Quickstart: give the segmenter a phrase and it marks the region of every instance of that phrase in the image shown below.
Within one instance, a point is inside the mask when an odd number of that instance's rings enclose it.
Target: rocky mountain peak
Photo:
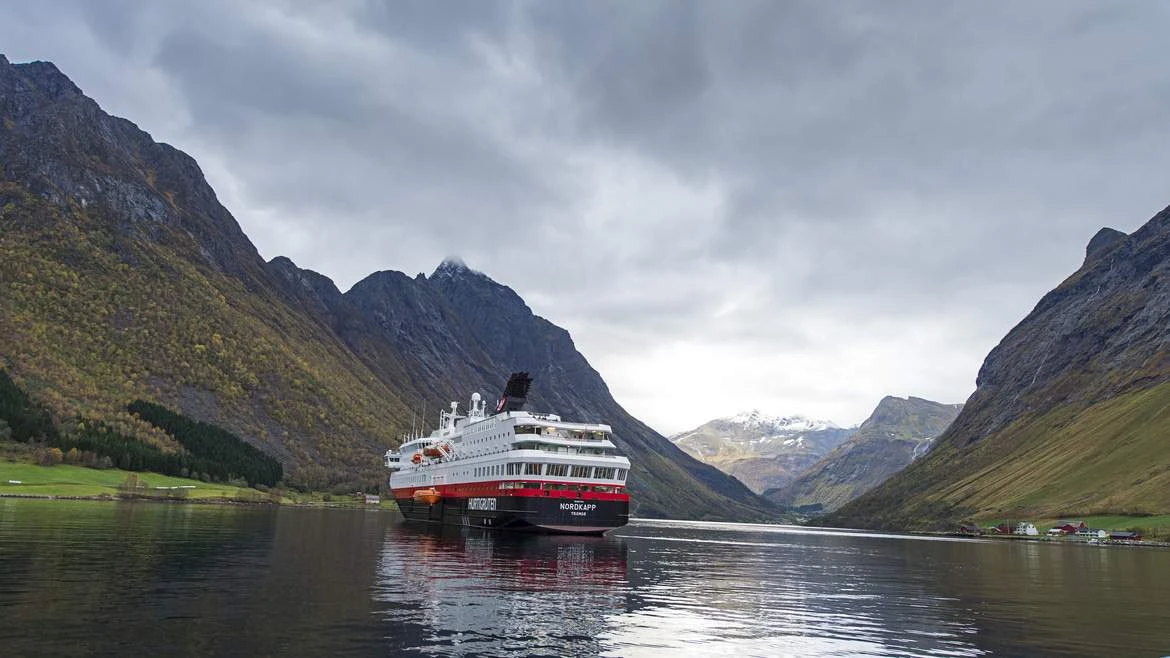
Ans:
[[[466,280],[477,280],[504,288],[482,272],[472,269],[459,257],[452,256],[444,259],[428,279],[439,283],[452,282],[460,282]]]
[[[83,96],[82,91],[63,73],[52,62],[42,61],[35,61],[26,63],[12,64],[0,54],[0,66],[13,69],[27,82],[35,84],[40,92],[54,99],[64,96]]]
[[[1104,227],[1097,232],[1091,239],[1086,247],[1086,253],[1084,263],[1086,264],[1110,251],[1112,247],[1129,236],[1125,233],[1108,227]]]
[[[433,275],[446,274],[453,274],[471,271],[471,270],[462,259],[456,256],[451,256],[444,259],[436,269]]]
[[[185,248],[221,272],[236,276],[252,287],[264,286],[263,261],[232,216],[220,203],[193,158],[166,144],[155,142],[151,136],[130,121],[107,114],[50,62],[10,63],[0,65],[0,179],[19,181],[29,192],[62,209],[74,206],[85,210],[91,219],[103,222],[118,235],[160,243],[185,243]]]

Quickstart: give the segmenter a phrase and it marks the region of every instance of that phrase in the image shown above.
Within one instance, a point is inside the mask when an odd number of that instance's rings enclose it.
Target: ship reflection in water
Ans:
[[[982,655],[972,643],[975,628],[963,622],[963,612],[945,599],[903,583],[857,582],[855,539],[826,536],[793,538],[778,534],[729,532],[707,524],[688,529],[641,523],[605,538],[515,536],[478,530],[403,525],[386,532],[373,598],[389,626],[385,637],[392,650],[437,655],[605,655],[617,656],[706,655],[766,656],[783,655]]]
[[[622,539],[597,537],[531,536],[455,527],[402,525],[386,533],[373,599],[386,605],[382,613],[396,628],[387,634],[393,650],[411,649],[442,654],[444,647],[457,654],[569,655],[598,652],[597,636],[607,629],[606,618],[627,610],[627,549]]]

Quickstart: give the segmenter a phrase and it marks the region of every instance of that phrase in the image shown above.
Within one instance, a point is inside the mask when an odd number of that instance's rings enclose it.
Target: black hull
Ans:
[[[409,498],[396,498],[400,511],[408,521],[421,522],[529,533],[599,535],[628,523],[628,501],[509,496],[489,498],[443,498],[431,505]]]

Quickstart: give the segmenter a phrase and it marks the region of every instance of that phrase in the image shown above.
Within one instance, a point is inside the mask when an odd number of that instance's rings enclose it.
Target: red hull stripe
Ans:
[[[521,482],[540,482],[542,489],[526,488],[500,489],[501,482],[514,482],[509,480],[439,485],[433,487],[445,498],[496,497],[534,497],[563,498],[587,500],[628,501],[629,495],[622,486],[618,492],[607,493],[591,491],[559,490],[543,490],[543,484],[582,486],[578,483],[526,480]],[[410,487],[392,489],[395,498],[411,498],[415,491],[432,489],[431,485]]]

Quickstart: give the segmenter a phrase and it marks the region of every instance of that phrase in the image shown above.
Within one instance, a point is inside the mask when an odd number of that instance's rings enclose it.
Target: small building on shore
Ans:
[[[1034,524],[1025,522],[1018,522],[1012,534],[1026,536],[1038,536],[1039,534],[1038,530]]]
[[[1109,538],[1111,541],[1138,542],[1142,541],[1142,535],[1136,532],[1130,531],[1113,531],[1109,533]]]

